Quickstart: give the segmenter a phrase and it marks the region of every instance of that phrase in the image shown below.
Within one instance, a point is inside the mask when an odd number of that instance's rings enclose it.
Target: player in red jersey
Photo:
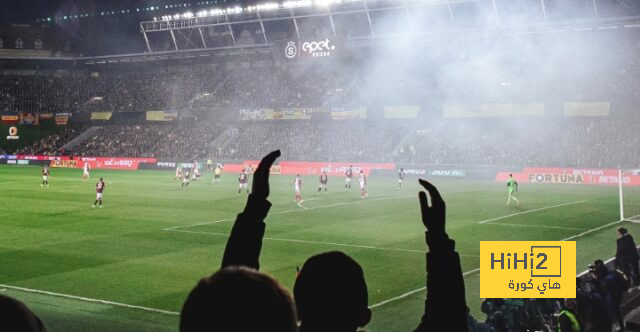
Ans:
[[[103,193],[105,186],[105,182],[104,184],[103,178],[100,178],[98,182],[96,184],[96,199],[92,207],[95,208],[96,204],[99,203],[99,207],[102,208],[102,201]]]
[[[353,170],[351,164],[347,170],[346,169],[345,176],[345,189],[351,189],[351,185],[353,174]]]
[[[238,179],[239,183],[239,187],[238,194],[240,194],[241,193],[242,189],[246,189],[247,194],[249,194],[248,182],[248,178],[247,175],[244,170],[240,173],[240,175]]]
[[[327,189],[328,177],[325,171],[320,175],[319,179],[319,183],[318,192],[321,192],[323,188],[326,193],[327,191]]]
[[[303,199],[301,195],[301,191],[302,181],[299,174],[298,173],[294,181],[295,199],[295,201],[299,204],[303,202]]]
[[[41,187],[45,186],[48,187],[49,185],[48,176],[49,178],[50,173],[49,168],[45,166],[42,170],[42,182]]]

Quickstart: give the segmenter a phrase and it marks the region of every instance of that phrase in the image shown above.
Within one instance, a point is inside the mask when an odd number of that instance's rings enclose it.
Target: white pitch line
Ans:
[[[566,230],[571,230],[584,231],[589,229],[581,228],[562,227],[556,226],[545,226],[539,225],[519,224],[499,223],[490,223],[490,225],[498,225],[505,226],[520,227],[541,228],[553,229]]]
[[[267,237],[263,237],[263,240],[285,242],[312,244],[325,245],[347,247],[366,249],[378,250],[383,251],[391,251],[412,252],[425,254],[427,250],[422,250],[402,248],[380,247],[364,245],[355,244],[351,244],[332,242],[317,241],[296,239],[278,238]],[[227,237],[230,235],[226,233],[214,232],[191,231],[187,230],[174,229],[169,231],[186,233],[208,235],[220,236]],[[479,255],[468,255],[464,254],[460,257],[479,257]]]
[[[4,292],[8,289],[0,289],[0,292]]]
[[[278,212],[270,213],[268,215],[277,215],[295,212],[303,212],[305,211],[332,207],[346,205],[352,205],[361,203],[374,202],[385,200],[415,197],[414,195],[403,195],[397,196],[386,196],[378,198],[372,199],[362,199],[348,202],[344,202],[326,205],[306,208],[306,210],[294,209],[286,210]],[[184,228],[188,228],[205,225],[235,220],[235,216],[234,218],[220,219],[220,220],[205,222],[194,224],[176,226],[162,229],[168,231]],[[447,192],[443,193],[443,195],[449,194],[462,193],[485,191],[483,188],[478,190],[467,190]]]
[[[498,217],[481,221],[477,223],[482,224],[492,221],[499,220],[519,215],[545,210],[564,206],[579,204],[583,203],[587,200],[580,200],[582,201],[577,201],[573,202],[560,204],[556,205],[547,206],[535,209],[525,211],[511,214]]]
[[[411,295],[422,291],[426,289],[426,287],[422,287],[417,289],[416,289],[400,295],[380,302],[370,306],[371,309],[405,298]],[[591,229],[586,231],[566,238],[559,241],[568,241],[573,239],[578,238],[591,233],[610,226],[622,222],[620,221],[616,221],[599,227]],[[463,276],[467,276],[474,273],[479,271],[481,269],[477,268],[476,269],[463,273]]]
[[[180,313],[178,312],[171,311],[128,304],[104,300],[90,298],[66,294],[47,291],[14,286],[10,285],[0,284],[0,287],[26,292],[53,296],[70,299],[77,300],[94,303],[104,304],[114,306],[147,311],[165,314],[176,315],[180,315]]]
[[[196,224],[192,224],[188,225],[177,226],[166,228],[165,228],[162,230],[168,231],[177,230],[175,229],[184,228],[194,227],[196,226],[214,224],[219,223],[227,221],[235,220],[235,218],[233,219],[222,219],[214,221],[205,222]]]
[[[370,306],[368,308],[373,309],[398,300],[402,299],[419,292],[426,290],[426,286],[424,286],[417,289],[415,289],[400,295],[377,303]],[[477,268],[463,273],[463,277],[466,276],[473,274],[480,271],[480,270],[481,269]]]
[[[628,221],[632,221],[633,223],[632,219],[639,217],[640,217],[640,214],[637,215],[636,215],[629,217],[625,218],[624,220]]]
[[[602,229],[616,224],[622,222],[620,221],[615,221],[599,227],[591,229],[573,236],[566,238],[560,241],[568,241],[591,233]]]

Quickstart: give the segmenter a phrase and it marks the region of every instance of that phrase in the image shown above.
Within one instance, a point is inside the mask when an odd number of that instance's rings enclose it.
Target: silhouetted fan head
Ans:
[[[370,318],[370,312],[368,308],[368,293],[363,271],[360,265],[353,259],[344,253],[335,251],[314,255],[305,262],[294,286],[294,296],[300,319],[303,327],[310,324],[316,325],[321,324],[328,327],[343,327],[354,328],[366,325]]]
[[[209,277],[201,279],[197,286],[191,291],[182,308],[180,324],[180,331],[184,332],[199,331],[284,331],[297,331],[295,309],[290,294],[272,277],[254,270],[242,267],[228,267],[217,272]]]
[[[0,331],[22,331],[26,332],[45,331],[45,327],[39,318],[23,303],[12,298],[0,294]]]

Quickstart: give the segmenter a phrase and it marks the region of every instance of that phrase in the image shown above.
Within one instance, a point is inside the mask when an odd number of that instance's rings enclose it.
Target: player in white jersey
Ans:
[[[182,178],[182,168],[178,165],[176,165],[176,169],[174,177],[172,181],[175,182],[177,180]]]
[[[197,161],[195,161],[193,162],[192,171],[192,180],[199,180],[200,176],[200,173]]]
[[[366,178],[361,169],[359,177],[359,182],[361,193],[361,198],[364,198],[368,196],[368,194],[366,188]]]
[[[90,176],[89,171],[90,173],[90,166],[88,162],[86,161],[85,160],[83,167],[83,173],[82,177],[83,181],[87,181],[88,180]]]
[[[294,181],[295,199],[295,201],[299,204],[303,202],[303,199],[301,195],[301,191],[302,181],[299,174],[298,173]]]

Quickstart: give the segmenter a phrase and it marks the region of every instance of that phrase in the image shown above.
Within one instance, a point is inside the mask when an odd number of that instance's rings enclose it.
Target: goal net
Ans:
[[[632,169],[628,170],[620,170],[618,180],[619,190],[620,212],[621,220],[640,222],[640,169]]]

